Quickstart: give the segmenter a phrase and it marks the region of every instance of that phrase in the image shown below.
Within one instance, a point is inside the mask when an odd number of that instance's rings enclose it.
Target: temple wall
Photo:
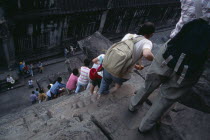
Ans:
[[[80,40],[92,34],[97,31],[99,31],[106,36],[111,37],[121,36],[128,32],[132,32],[136,30],[138,26],[146,21],[150,21],[154,22],[158,29],[173,27],[179,18],[180,14],[180,3],[175,0],[99,0],[29,0],[13,0],[8,9],[5,10],[10,14],[6,18],[12,22],[12,26],[8,24],[11,36],[14,43],[14,56],[17,61],[22,59],[31,61],[58,54],[63,52],[63,48],[71,45],[76,46],[78,40]]]

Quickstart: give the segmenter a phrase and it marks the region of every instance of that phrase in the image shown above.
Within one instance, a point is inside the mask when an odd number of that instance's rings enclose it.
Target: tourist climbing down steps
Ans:
[[[100,54],[100,55],[93,59],[92,62],[94,63],[91,69],[90,70],[89,74],[90,82],[90,93],[92,94],[97,93],[100,87],[102,78],[103,76],[103,71],[102,64],[105,54]],[[98,87],[96,91],[95,89],[96,85]]]
[[[137,34],[127,34],[120,42],[116,43],[110,47],[106,53],[102,64],[104,69],[103,74],[103,76],[101,84],[99,91],[99,96],[105,94],[116,91],[119,87],[120,88],[123,83],[130,79],[130,74],[134,67],[135,68],[141,71],[144,67],[141,64],[142,59],[141,58],[143,57],[148,60],[152,61],[154,57],[151,51],[153,46],[151,41],[149,40],[153,35],[155,31],[155,27],[153,23],[149,22],[147,22],[142,25]],[[110,90],[112,91],[109,91],[109,87],[112,83],[113,82],[115,83],[115,87]]]

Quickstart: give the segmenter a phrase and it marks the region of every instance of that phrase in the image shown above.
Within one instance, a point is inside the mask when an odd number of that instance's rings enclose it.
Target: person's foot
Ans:
[[[150,129],[149,130],[142,132],[138,127],[138,131],[139,133],[145,135],[143,134],[147,134],[151,132],[156,130],[156,132],[159,128],[160,129],[161,122],[159,121],[157,121],[155,125]]]
[[[102,95],[98,94],[97,95],[96,99],[99,100],[101,96]]]
[[[145,132],[142,132],[138,127],[138,131],[140,134],[144,134],[148,132],[149,131]]]
[[[148,99],[147,98],[145,102],[150,106],[152,106],[152,102]]]
[[[177,112],[179,111],[173,108],[172,110],[171,108],[171,111],[176,113]]]
[[[133,106],[132,106],[130,103],[128,109],[130,112],[134,112],[138,110]]]
[[[7,89],[10,90],[10,88]]]
[[[142,132],[138,127],[138,132],[142,135],[146,135],[148,134],[153,130],[151,129],[147,131]]]
[[[10,88],[13,89],[13,87]]]

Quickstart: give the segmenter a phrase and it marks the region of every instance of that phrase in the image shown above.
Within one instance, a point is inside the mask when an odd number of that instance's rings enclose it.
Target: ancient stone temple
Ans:
[[[114,39],[123,35],[128,32],[132,32],[146,21],[151,21],[155,23],[158,29],[161,29],[173,27],[177,21],[180,15],[180,3],[176,0],[2,0],[0,3],[0,66],[10,66],[23,59],[26,61],[30,61],[39,60],[48,57],[54,56],[63,53],[63,48],[71,45],[77,48],[77,41],[98,31],[110,39]]]

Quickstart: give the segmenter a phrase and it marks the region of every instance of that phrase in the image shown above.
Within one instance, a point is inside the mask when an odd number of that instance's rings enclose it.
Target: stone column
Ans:
[[[103,15],[102,15],[100,24],[99,31],[100,32],[102,33],[106,20],[107,15],[109,11],[110,8],[111,10],[112,4],[112,0],[109,0],[108,4],[107,5],[107,10],[103,12]]]
[[[7,65],[9,66],[10,64],[9,63],[10,61],[9,56],[8,43],[8,39],[7,38],[3,38],[2,43],[4,53]]]
[[[104,11],[102,16],[101,19],[99,30],[99,32],[101,32],[102,33],[105,23],[107,15],[109,10],[105,10],[107,11]]]

